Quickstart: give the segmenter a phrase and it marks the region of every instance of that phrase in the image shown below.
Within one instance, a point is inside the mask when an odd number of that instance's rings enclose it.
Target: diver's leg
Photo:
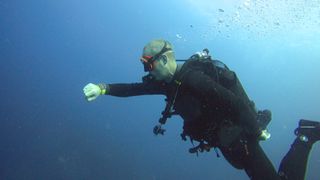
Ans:
[[[246,172],[251,179],[256,180],[280,180],[280,178],[271,162],[262,149],[259,144],[256,140],[252,140],[254,141],[248,141],[245,148],[247,149],[247,155],[244,160],[244,167]]]
[[[260,146],[257,140],[247,140],[247,138],[241,138],[241,140],[238,140],[229,147],[219,147],[228,162],[238,169],[244,169],[247,174],[251,179],[256,180],[280,180],[276,170]]]
[[[279,169],[279,174],[283,180],[303,180],[305,176],[306,169],[308,158],[311,148],[311,146],[306,143],[301,141],[299,137],[298,136],[292,145],[289,151],[282,160]]]
[[[299,127],[294,131],[297,137],[291,147],[291,148],[282,161],[279,168],[279,174],[283,179],[287,180],[303,180],[305,176],[308,159],[309,154],[313,144],[320,140],[320,123],[318,122],[306,120],[300,120]]]

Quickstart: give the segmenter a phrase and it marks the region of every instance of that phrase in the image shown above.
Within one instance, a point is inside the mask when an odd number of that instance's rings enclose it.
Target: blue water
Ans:
[[[77,0],[36,1],[0,0],[0,75],[1,79],[0,94],[0,180],[48,179],[88,179],[92,180],[109,179],[155,180],[180,179],[190,180],[197,179],[248,179],[244,172],[233,168],[222,158],[217,158],[214,152],[201,154],[197,157],[188,153],[191,143],[179,140],[183,121],[178,117],[173,118],[166,124],[167,131],[164,137],[154,137],[151,130],[156,123],[165,104],[162,96],[146,96],[123,98],[106,96],[89,103],[84,100],[82,88],[88,83],[138,82],[144,74],[139,58],[143,46],[152,39],[163,38],[168,40],[174,45],[177,58],[187,58],[195,52],[208,47],[214,57],[223,61],[232,69],[236,71],[248,94],[256,103],[258,108],[270,108],[273,112],[273,119],[269,127],[272,136],[271,140],[262,143],[263,148],[277,168],[282,158],[288,150],[294,138],[293,131],[300,118],[320,120],[320,82],[320,0],[275,1],[231,0],[221,2],[209,0],[171,0],[153,1],[144,0],[130,1]],[[320,144],[316,144],[310,156],[307,175],[307,179],[320,179]]]

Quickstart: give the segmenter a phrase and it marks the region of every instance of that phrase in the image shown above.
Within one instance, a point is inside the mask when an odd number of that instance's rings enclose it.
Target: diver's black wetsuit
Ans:
[[[192,62],[187,62],[181,67],[179,67],[173,78],[174,80],[170,83],[159,81],[151,80],[140,83],[122,84],[109,84],[109,91],[108,95],[123,97],[142,95],[163,94],[170,100],[177,93],[173,107],[177,114],[178,114],[184,119],[184,134],[195,140],[204,141],[212,147],[218,147],[226,158],[235,168],[244,169],[250,178],[258,180],[296,179],[299,180],[304,178],[306,165],[311,146],[307,145],[297,139],[288,153],[283,160],[278,174],[272,164],[261,148],[257,139],[260,129],[256,119],[257,114],[251,102],[247,96],[234,72],[220,67],[214,67],[212,77],[199,68],[193,68]]]

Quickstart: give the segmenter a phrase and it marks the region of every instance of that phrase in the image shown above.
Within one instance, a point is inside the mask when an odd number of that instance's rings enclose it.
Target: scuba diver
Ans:
[[[216,149],[220,150],[227,161],[234,167],[238,169],[243,169],[250,178],[256,180],[304,180],[309,153],[314,143],[320,140],[320,123],[315,121],[300,119],[298,128],[295,131],[296,138],[287,154],[283,159],[277,172],[272,164],[258,143],[271,137],[267,130],[267,126],[271,119],[271,111],[267,110],[256,110],[254,102],[250,100],[240,82],[235,72],[231,71],[225,64],[218,60],[211,59],[208,48],[193,55],[187,60],[176,60],[172,45],[167,41],[161,40],[154,40],[145,45],[141,59],[144,69],[148,74],[142,78],[142,82],[132,83],[120,83],[108,84],[104,83],[96,84],[90,83],[85,86],[83,90],[87,100],[92,101],[101,95],[108,95],[120,97],[125,97],[143,95],[166,95],[166,105],[158,124],[154,127],[153,131],[156,135],[165,133],[163,126],[172,115],[180,115],[183,120],[183,132],[180,134],[183,140],[190,139],[193,145],[194,140],[200,144],[189,149],[190,153],[208,152],[213,148],[216,152],[218,157]],[[178,64],[177,61],[185,61],[184,63]]]

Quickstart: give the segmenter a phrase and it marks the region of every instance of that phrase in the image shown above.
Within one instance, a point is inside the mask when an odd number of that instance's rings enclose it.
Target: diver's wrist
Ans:
[[[108,94],[110,89],[109,85],[104,83],[100,83],[99,85],[98,83],[99,89],[100,87],[101,93],[99,94],[104,95]]]

